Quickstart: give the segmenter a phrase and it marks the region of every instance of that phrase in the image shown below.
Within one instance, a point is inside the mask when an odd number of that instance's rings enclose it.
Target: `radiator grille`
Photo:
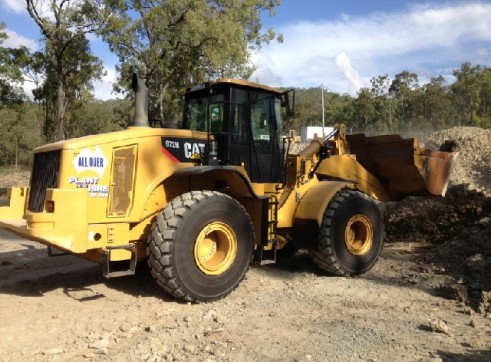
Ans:
[[[112,174],[108,212],[110,216],[122,216],[126,214],[131,206],[133,193],[135,159],[137,147],[135,146],[114,149],[113,157]]]
[[[57,186],[59,169],[60,165],[61,151],[50,151],[52,152],[39,153],[35,154],[29,194],[28,210],[34,212],[40,212],[43,210],[46,193],[47,188],[56,188]]]

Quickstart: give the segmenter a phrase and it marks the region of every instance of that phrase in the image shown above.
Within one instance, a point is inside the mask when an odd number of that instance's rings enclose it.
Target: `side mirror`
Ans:
[[[282,93],[281,100],[281,106],[285,108],[287,117],[292,117],[294,116],[295,106],[295,89],[290,89]]]

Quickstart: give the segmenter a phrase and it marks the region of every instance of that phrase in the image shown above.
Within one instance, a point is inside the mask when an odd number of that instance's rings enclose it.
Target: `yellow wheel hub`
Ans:
[[[372,224],[370,220],[367,216],[361,214],[357,214],[350,218],[346,226],[345,231],[345,243],[348,250],[351,254],[359,256],[364,255],[370,250],[373,242],[373,229]]]
[[[220,222],[214,222],[207,225],[197,236],[194,248],[194,252],[195,262],[201,271],[208,275],[219,275],[226,271],[232,264],[237,254],[237,238],[233,230],[227,224]]]

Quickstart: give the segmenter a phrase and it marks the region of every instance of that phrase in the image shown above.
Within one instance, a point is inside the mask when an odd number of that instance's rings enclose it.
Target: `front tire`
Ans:
[[[220,299],[233,291],[244,277],[251,260],[254,238],[253,228],[249,216],[243,207],[234,199],[222,193],[207,191],[197,191],[184,194],[174,199],[156,218],[149,239],[149,263],[152,275],[167,293],[184,300],[198,302]]]
[[[320,231],[318,250],[311,251],[312,259],[320,268],[329,273],[340,276],[348,276],[361,274],[371,269],[380,256],[383,244],[383,218],[375,202],[369,197],[361,192],[350,190],[340,190],[329,203],[324,214]]]

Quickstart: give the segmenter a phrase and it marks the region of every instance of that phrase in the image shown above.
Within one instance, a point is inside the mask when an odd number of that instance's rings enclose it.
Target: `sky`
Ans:
[[[252,62],[257,68],[250,80],[277,87],[317,87],[322,84],[327,90],[354,95],[362,87],[369,87],[371,78],[386,74],[392,79],[396,74],[406,70],[418,74],[421,85],[433,77],[441,75],[445,76],[448,82],[453,82],[452,71],[459,68],[465,61],[491,67],[491,1],[453,0],[430,1],[412,0],[282,0],[273,17],[265,13],[262,18],[264,28],[272,28],[284,37],[284,43],[272,42],[251,55]],[[0,0],[0,21],[6,23],[9,39],[2,45],[13,47],[24,45],[33,50],[40,50],[40,31],[25,10],[25,0]],[[105,99],[116,97],[111,92],[115,74],[116,57],[102,41],[92,36],[91,49],[103,62],[108,74],[94,86],[96,98]]]

